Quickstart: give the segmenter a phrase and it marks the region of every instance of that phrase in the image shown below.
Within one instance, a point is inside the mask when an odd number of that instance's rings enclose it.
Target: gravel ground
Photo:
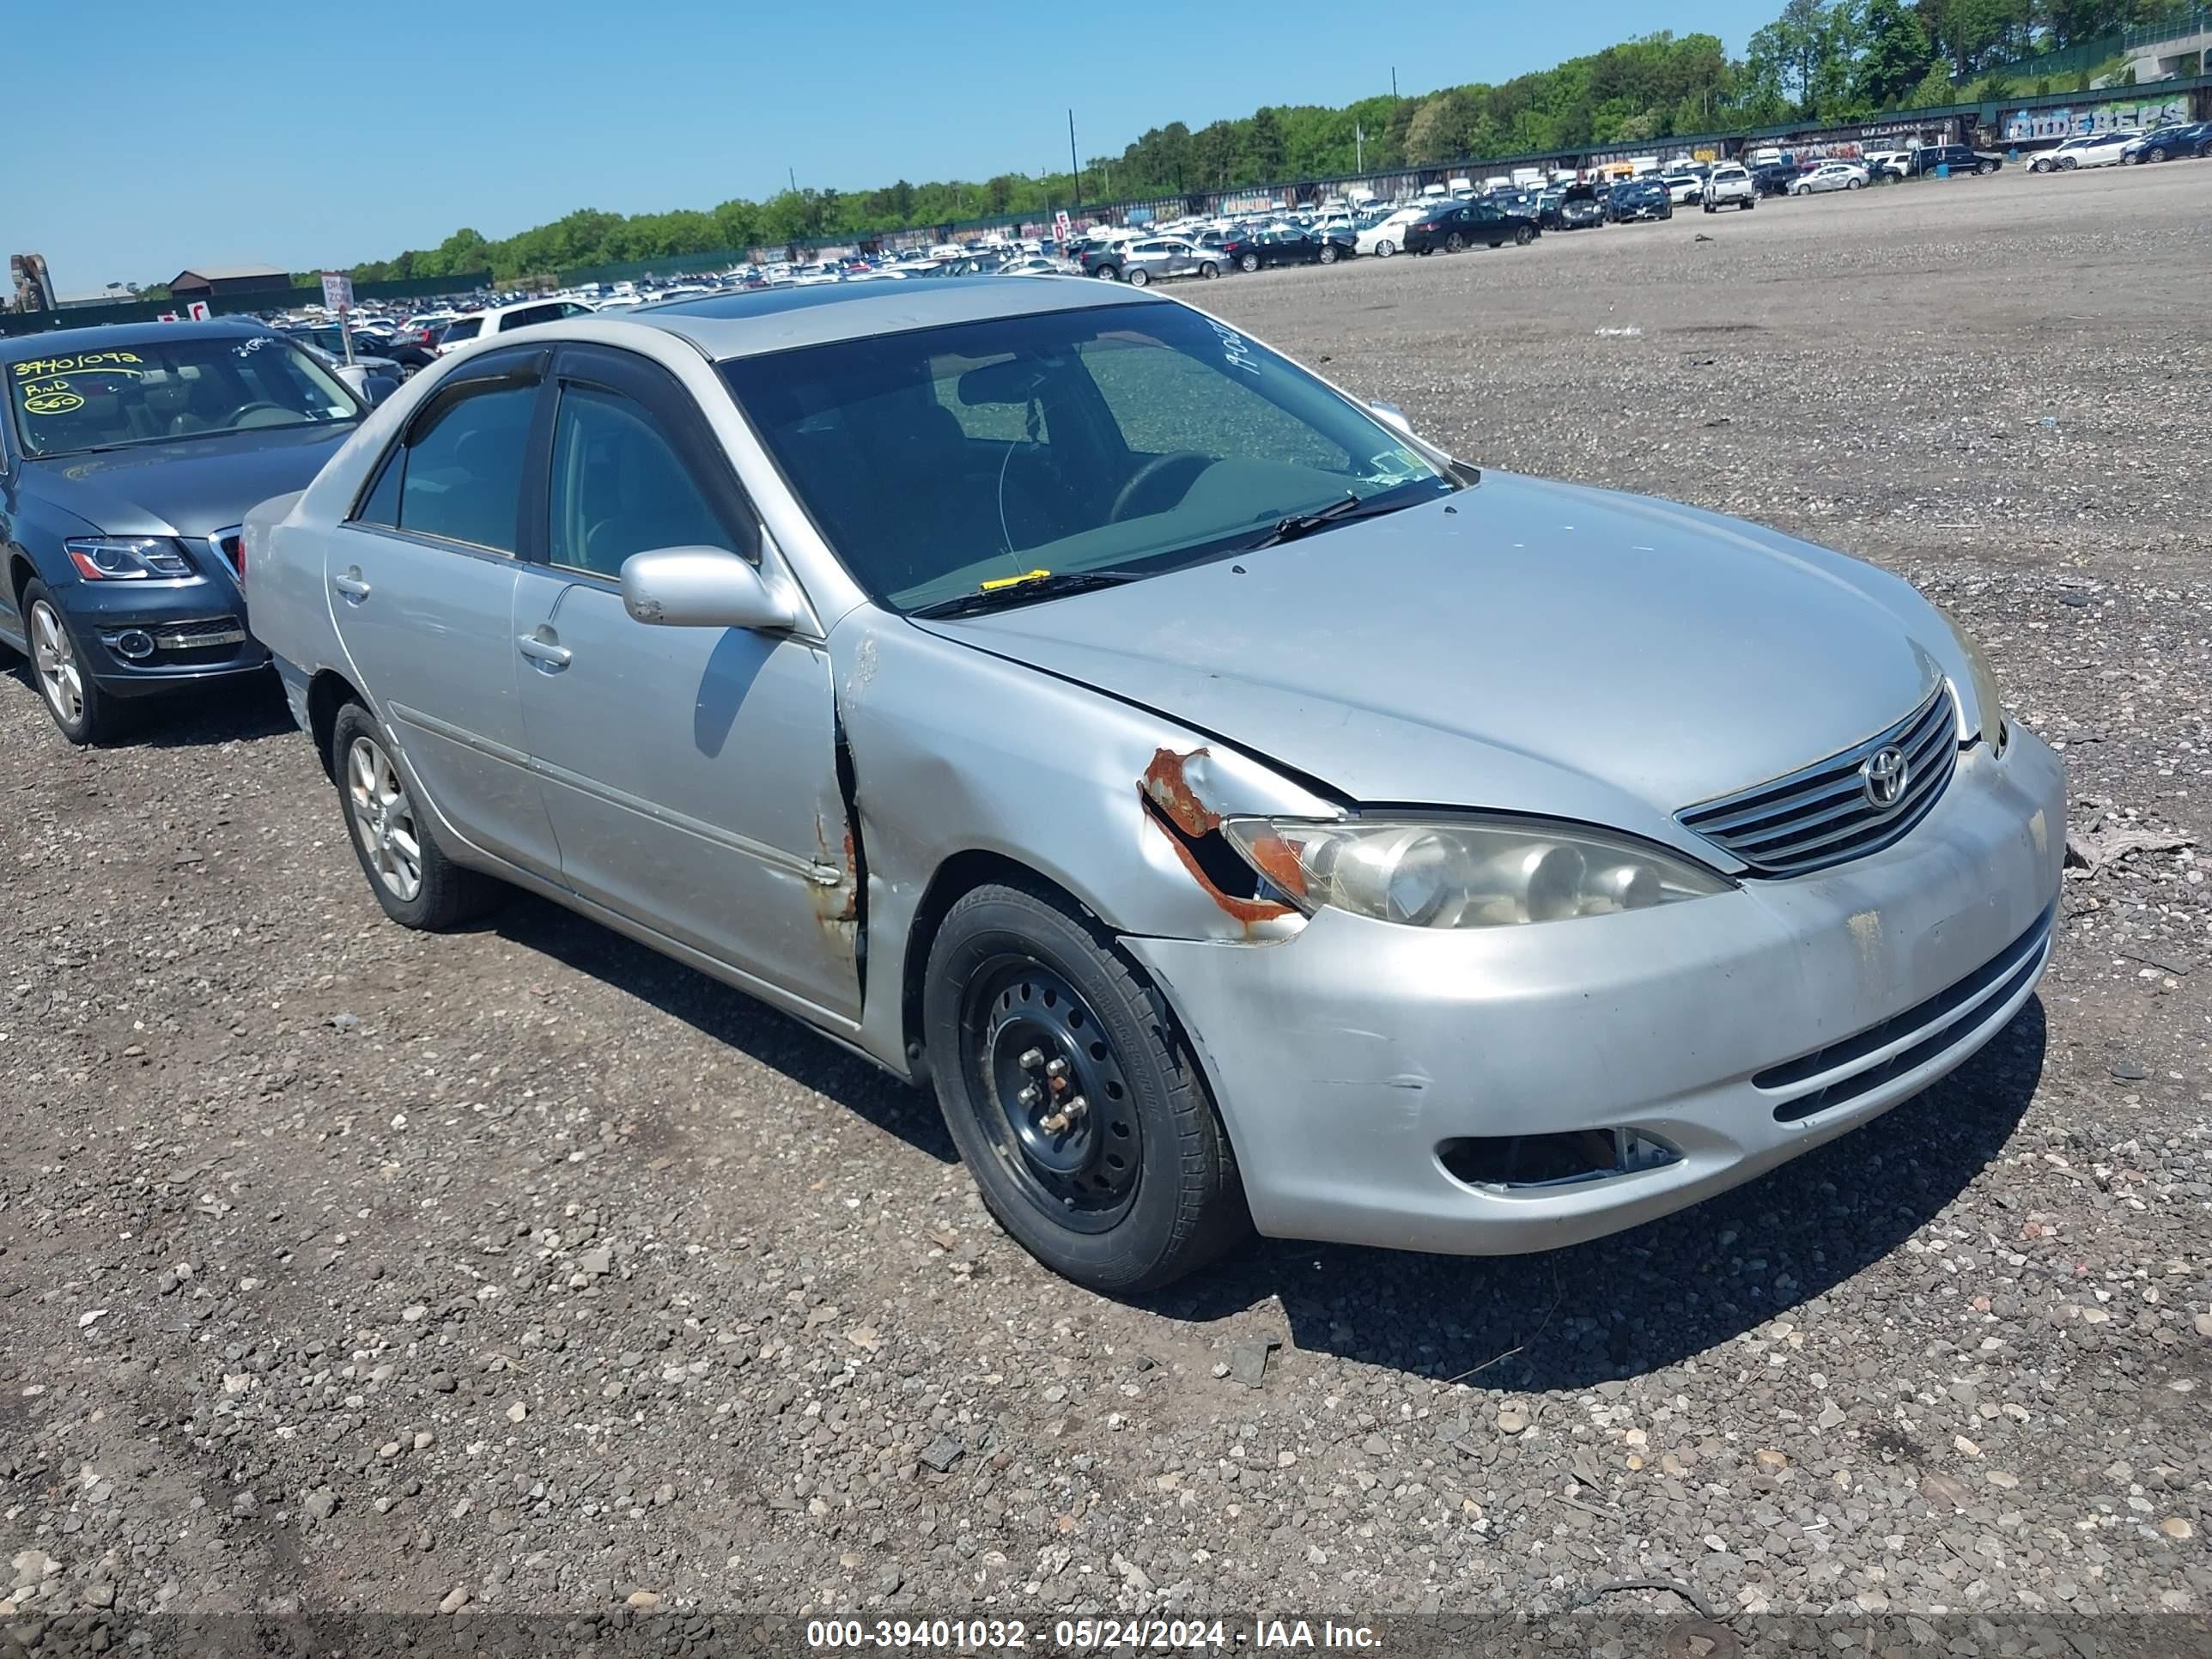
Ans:
[[[2188,1613],[2212,1611],[2207,891],[2212,592],[2204,574],[2212,164],[1929,184],[1546,239],[1535,247],[1233,278],[1191,293],[1483,463],[1642,489],[1775,523],[1909,573],[1985,641],[2023,721],[2066,747],[2083,852],[2042,996],[1975,1062],[1923,1099],[1734,1194],[1630,1234],[1547,1257],[1468,1261],[1270,1243],[1145,1306],[1102,1302],[1045,1273],[988,1224],[930,1103],[739,997],[544,904],[520,898],[480,932],[421,938],[382,921],[344,843],[329,787],[271,692],[191,709],[133,747],[78,754],[59,741],[20,672],[0,684],[0,1055],[9,1099],[0,1217],[0,1617],[119,1610],[953,1612],[1561,1609],[1613,1580],[1679,1580],[1717,1610]]]

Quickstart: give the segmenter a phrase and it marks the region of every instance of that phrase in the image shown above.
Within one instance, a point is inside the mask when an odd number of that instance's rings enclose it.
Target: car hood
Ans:
[[[356,428],[350,423],[261,429],[33,460],[23,471],[27,492],[106,534],[200,536],[240,523],[249,509],[264,499],[303,488]]]
[[[1942,619],[1906,582],[1867,565],[1755,526],[1655,500],[1486,471],[1480,485],[1448,498],[1254,553],[999,614],[922,623],[932,631],[1147,707],[1293,770],[1357,802],[1477,807],[1583,818],[1682,842],[1671,817],[1678,809],[1780,775],[1851,746],[1911,711],[1942,677],[1956,647]]]

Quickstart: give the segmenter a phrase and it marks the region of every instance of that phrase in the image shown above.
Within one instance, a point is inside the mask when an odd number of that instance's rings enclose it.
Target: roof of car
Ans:
[[[1121,285],[1073,276],[1053,278],[981,276],[837,284],[713,295],[631,309],[620,320],[623,325],[653,326],[688,339],[710,357],[720,360],[798,347],[1008,317],[1118,305],[1173,303]]]
[[[220,319],[202,322],[149,322],[58,329],[0,339],[0,364],[120,349],[184,337],[221,337],[272,331],[267,325],[249,319]]]

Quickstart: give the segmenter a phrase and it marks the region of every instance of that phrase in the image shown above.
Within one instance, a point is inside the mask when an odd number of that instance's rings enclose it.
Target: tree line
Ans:
[[[1340,107],[1273,106],[1194,129],[1179,121],[1146,131],[1117,155],[1091,159],[1079,179],[1082,201],[1159,198],[1303,177],[1340,176],[1469,158],[1561,151],[1810,119],[1847,121],[1893,110],[2002,98],[2022,91],[2088,89],[2088,70],[2058,86],[2023,87],[2006,79],[2002,65],[2034,53],[2086,45],[2171,11],[2171,0],[1786,0],[1779,16],[1753,36],[1744,58],[1733,60],[1716,35],[1657,33],[1496,84],[1462,84],[1421,95],[1370,97]],[[434,247],[354,267],[356,281],[395,280],[491,270],[495,279],[1013,216],[1042,219],[1079,199],[1074,175],[1050,172],[915,185],[904,179],[873,190],[790,189],[758,202],[736,198],[712,208],[628,215],[586,209],[497,240],[464,228]]]

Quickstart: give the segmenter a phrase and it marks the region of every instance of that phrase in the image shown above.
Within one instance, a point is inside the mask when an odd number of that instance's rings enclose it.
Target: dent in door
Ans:
[[[834,701],[826,654],[803,643],[737,629],[647,627],[628,617],[617,593],[598,586],[534,574],[525,577],[524,617],[535,617],[569,653],[568,665],[552,672],[526,666],[521,675],[531,747],[561,843],[564,878],[579,891],[840,1016],[858,1017],[857,901],[843,850],[850,823],[837,777]]]

